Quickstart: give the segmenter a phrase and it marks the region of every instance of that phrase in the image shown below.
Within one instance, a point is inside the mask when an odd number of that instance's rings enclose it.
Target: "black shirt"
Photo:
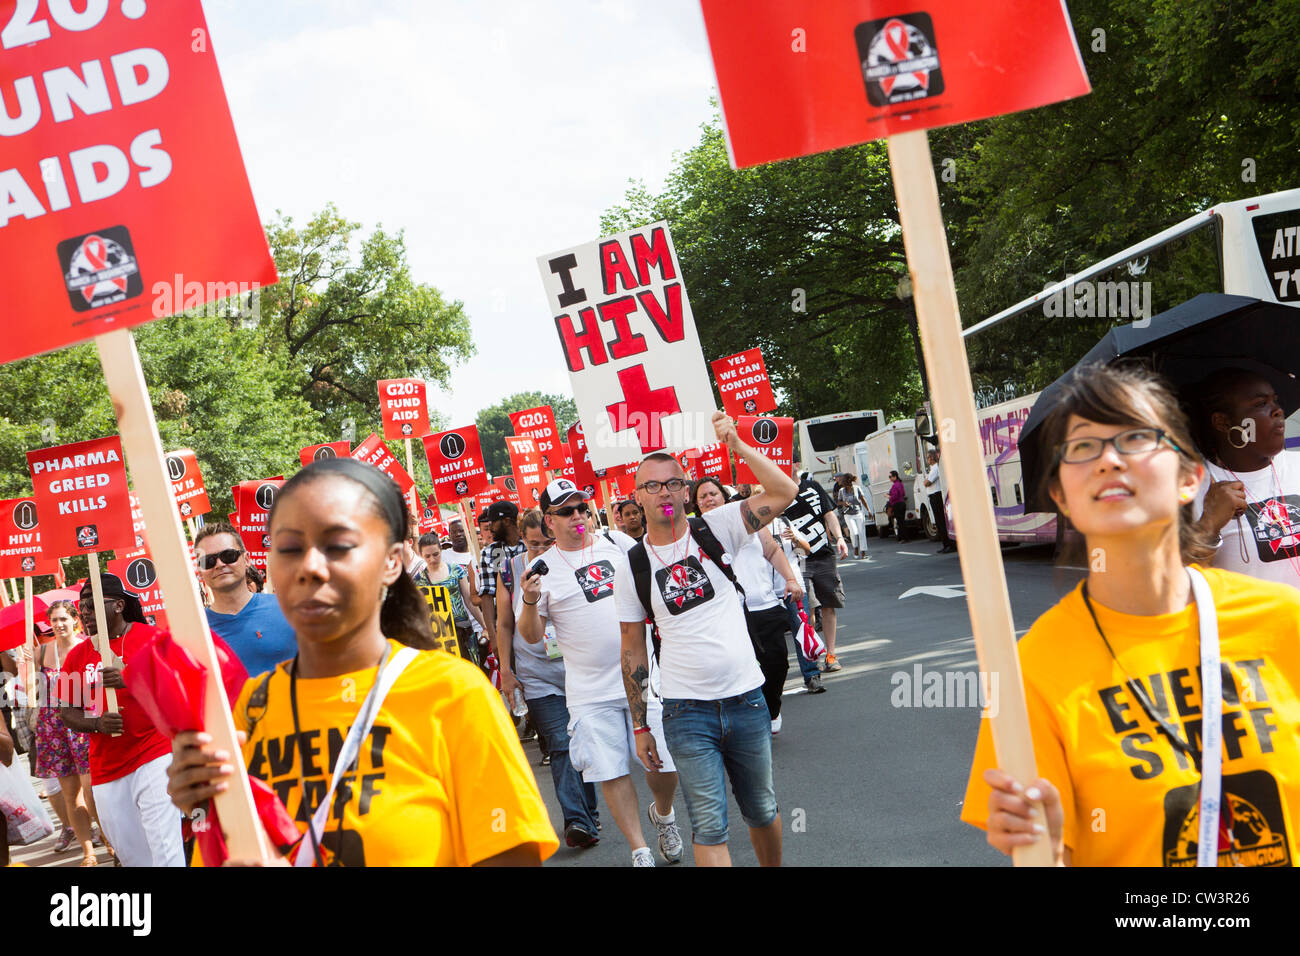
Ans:
[[[835,554],[827,529],[825,516],[835,508],[826,491],[816,482],[809,479],[801,484],[799,492],[783,514],[796,532],[808,540],[811,550],[807,559],[813,561],[834,558]]]

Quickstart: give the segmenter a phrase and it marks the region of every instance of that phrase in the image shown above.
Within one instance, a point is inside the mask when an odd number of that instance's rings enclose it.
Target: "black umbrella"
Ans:
[[[1072,369],[1042,391],[1018,436],[1027,513],[1054,511],[1052,502],[1036,493],[1053,450],[1041,448],[1036,431],[1059,400],[1063,384],[1084,365],[1109,364],[1119,360],[1146,359],[1181,392],[1186,392],[1221,367],[1241,367],[1257,372],[1274,386],[1287,416],[1300,409],[1300,384],[1289,370],[1300,366],[1300,309],[1245,296],[1204,293],[1153,317],[1141,326],[1128,324],[1111,329]]]

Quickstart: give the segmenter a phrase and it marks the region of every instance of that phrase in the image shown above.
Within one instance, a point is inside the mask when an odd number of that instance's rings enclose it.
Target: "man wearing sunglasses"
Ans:
[[[209,625],[214,632],[227,642],[250,675],[255,676],[272,670],[279,662],[293,658],[297,652],[296,637],[282,613],[275,594],[249,592],[245,582],[248,559],[239,535],[227,521],[217,521],[206,524],[195,537],[194,551],[199,565],[199,576],[211,593],[212,601],[207,613]]]
[[[633,866],[655,865],[643,834],[639,801],[629,770],[636,757],[635,730],[620,668],[621,634],[614,601],[614,575],[634,540],[619,530],[601,531],[589,504],[590,495],[565,478],[550,482],[539,500],[544,519],[556,542],[540,556],[548,572],[525,578],[518,632],[531,645],[543,640],[547,623],[551,624],[565,663],[565,697],[569,715],[569,759],[586,783],[599,783],[607,806],[631,848]],[[678,779],[662,735],[659,703],[650,701],[648,725],[657,736],[662,767],[647,771],[647,782],[654,799],[645,813],[658,831],[659,853],[666,863],[678,863],[684,849],[672,805]]]

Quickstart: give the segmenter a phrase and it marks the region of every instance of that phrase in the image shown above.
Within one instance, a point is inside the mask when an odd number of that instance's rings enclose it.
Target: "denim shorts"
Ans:
[[[760,686],[744,694],[719,700],[664,699],[663,704],[663,733],[677,768],[679,785],[686,802],[691,824],[693,842],[700,845],[722,845],[728,841],[728,809],[725,783],[730,776],[732,790],[747,826],[758,829],[771,824],[778,814],[773,782],[771,747],[771,718]]]

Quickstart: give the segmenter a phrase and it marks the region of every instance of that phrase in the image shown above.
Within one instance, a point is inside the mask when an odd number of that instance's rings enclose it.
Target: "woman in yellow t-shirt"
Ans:
[[[323,865],[538,865],[559,846],[531,770],[497,693],[476,667],[435,647],[430,631],[427,606],[401,564],[408,517],[398,486],[376,469],[351,459],[327,459],[304,468],[281,488],[271,513],[269,569],[283,613],[297,634],[298,656],[247,682],[234,707],[236,724],[244,738],[241,754],[251,775],[266,781],[277,793],[305,835],[294,852]],[[168,790],[185,813],[229,786],[220,766],[230,758],[197,733],[176,736]],[[315,839],[306,821],[325,801],[352,725],[359,723],[378,674],[397,675],[331,798]]]
[[[1090,571],[1087,580],[1039,618],[1018,645],[1039,778],[1024,786],[997,768],[987,722],[981,728],[961,818],[988,831],[989,843],[1006,854],[1048,835],[1057,865],[1190,866],[1295,866],[1300,844],[1300,590],[1222,570],[1186,568],[1214,553],[1192,523],[1191,504],[1204,473],[1176,400],[1160,380],[1142,370],[1095,367],[1074,378],[1041,428],[1045,460],[1052,461],[1043,488],[1085,538]],[[1217,764],[1203,752],[1202,708],[1216,706],[1203,695],[1201,626],[1192,575],[1202,573],[1214,606],[1221,688],[1219,819],[1215,828],[1207,802],[1205,840],[1201,839],[1201,778]]]

